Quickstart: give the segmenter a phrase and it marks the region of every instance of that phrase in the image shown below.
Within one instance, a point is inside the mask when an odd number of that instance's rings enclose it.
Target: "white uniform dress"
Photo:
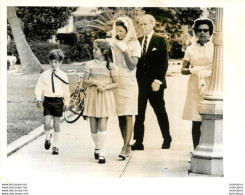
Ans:
[[[131,115],[137,115],[138,113],[138,86],[136,78],[136,68],[133,70],[129,70],[124,54],[117,46],[114,42],[113,47],[114,54],[115,60],[115,64],[119,69],[118,76],[119,80],[119,84],[118,88],[114,89],[114,94],[116,103],[117,113],[118,116]],[[127,43],[128,50],[130,51],[131,55],[139,58],[141,55],[141,48],[140,44],[137,39],[136,41],[131,41]]]
[[[212,65],[214,48],[213,43],[210,41],[201,46],[200,44],[196,43],[188,47],[187,48],[185,52],[184,60],[189,61],[191,67],[196,67],[200,73],[203,73],[205,82],[209,89],[210,84]],[[191,74],[188,82],[186,99],[183,114],[183,119],[186,120],[196,121],[200,121],[202,120],[200,115],[197,110],[198,105],[202,99],[202,94],[201,96],[198,84],[199,86],[200,77],[199,79],[198,74]]]

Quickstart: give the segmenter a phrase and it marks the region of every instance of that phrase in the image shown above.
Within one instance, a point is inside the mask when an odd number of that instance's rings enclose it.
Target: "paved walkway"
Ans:
[[[117,157],[121,150],[123,143],[118,125],[118,121],[116,117],[110,118],[108,122],[108,131],[109,135],[107,149],[106,164],[100,164],[94,159],[93,154],[94,146],[90,134],[89,121],[86,121],[81,118],[75,124],[69,124],[62,121],[61,128],[61,140],[60,153],[57,157],[51,154],[51,150],[47,151],[44,148],[44,135],[39,137],[24,147],[9,156],[6,161],[7,165],[3,175],[9,182],[19,182],[23,183],[28,182],[39,181],[43,179],[47,182],[56,179],[61,179],[98,178],[102,177],[117,178],[165,177],[187,177],[189,168],[190,152],[192,149],[190,122],[181,120],[182,111],[185,99],[187,82],[188,76],[177,75],[173,77],[167,77],[168,88],[165,92],[165,96],[166,106],[169,117],[170,125],[170,129],[173,140],[170,150],[161,150],[162,140],[156,117],[151,107],[147,106],[147,112],[145,124],[146,130],[144,143],[145,151],[132,151],[129,157],[124,162]],[[38,129],[42,132],[43,125]]]

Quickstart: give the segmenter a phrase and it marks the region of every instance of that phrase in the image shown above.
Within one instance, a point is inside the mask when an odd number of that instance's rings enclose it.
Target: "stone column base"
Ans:
[[[192,173],[198,174],[202,174],[216,176],[223,176],[223,158],[218,159],[206,158],[202,158],[194,156],[192,156],[191,159],[191,163],[189,172]]]

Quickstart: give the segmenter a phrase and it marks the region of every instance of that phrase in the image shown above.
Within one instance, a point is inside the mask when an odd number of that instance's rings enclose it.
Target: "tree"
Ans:
[[[75,24],[77,32],[80,32],[86,30],[99,30],[107,32],[107,35],[110,36],[110,31],[112,30],[112,26],[117,17],[123,16],[127,16],[130,17],[133,21],[136,28],[135,29],[137,34],[139,35],[140,33],[138,28],[137,27],[137,21],[139,16],[145,13],[142,9],[143,8],[135,7],[99,7],[96,9],[92,11],[97,12],[99,12],[98,16],[95,19],[91,20],[86,20],[86,19],[79,21]]]
[[[45,41],[55,35],[56,31],[60,28],[66,25],[68,21],[68,18],[72,15],[70,14],[78,8],[74,7],[8,7],[8,17],[7,15],[8,22],[11,28],[17,49],[24,72],[25,73],[30,73],[39,72],[42,70],[41,65],[31,50],[27,42],[38,41]],[[8,30],[8,33],[11,37],[11,34]]]
[[[155,30],[160,32],[162,31],[171,35],[172,38],[174,38],[180,34],[181,30],[181,25],[186,25],[191,26],[193,23],[195,19],[199,18],[203,11],[199,8],[191,7],[193,8],[181,7],[162,7],[158,8],[146,7],[142,9],[146,11],[145,12],[154,16],[157,22],[157,25]],[[162,26],[163,28],[158,28]]]
[[[7,9],[7,18],[12,31],[13,35],[16,45],[20,58],[22,66],[24,73],[30,74],[29,73],[41,72],[42,70],[40,62],[38,60],[31,50],[29,45],[26,40],[22,30],[21,27],[19,20],[17,17],[16,12],[16,8],[11,6],[8,6]]]
[[[77,10],[77,7],[17,7],[16,12],[17,16],[21,19],[22,28],[28,42],[35,41],[35,42],[40,41],[40,42],[45,41],[51,38],[56,33],[58,29],[63,27],[68,24],[69,18],[73,12]]]

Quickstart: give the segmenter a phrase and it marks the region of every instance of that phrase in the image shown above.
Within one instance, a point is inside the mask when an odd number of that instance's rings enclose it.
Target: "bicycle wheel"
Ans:
[[[65,120],[69,123],[73,123],[79,119],[82,114],[84,109],[85,93],[83,92],[76,91],[71,95],[70,100],[70,102],[69,109],[65,111]]]

